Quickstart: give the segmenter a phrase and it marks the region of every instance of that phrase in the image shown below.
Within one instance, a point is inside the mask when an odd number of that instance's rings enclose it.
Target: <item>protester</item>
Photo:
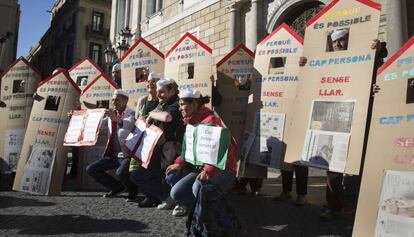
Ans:
[[[113,65],[112,70],[112,80],[120,87],[118,88],[122,88],[121,71],[121,64],[119,63],[117,63]]]
[[[174,163],[167,168],[166,173],[167,174],[166,181],[172,187],[170,195],[176,201],[177,205],[172,212],[173,216],[182,216],[186,215],[189,208],[194,202],[197,194],[202,182],[210,182],[216,185],[224,191],[229,190],[232,186],[235,178],[237,167],[237,163],[235,159],[234,147],[230,144],[229,146],[225,170],[221,170],[211,165],[205,164],[201,166],[194,166],[189,163],[185,162],[183,158],[184,154],[177,158]],[[215,116],[213,111],[204,106],[204,105],[209,103],[209,97],[203,97],[198,90],[189,90],[187,91],[183,91],[180,95],[180,110],[186,124],[195,124],[202,123],[213,124],[218,126],[222,126],[221,120]]]
[[[157,96],[160,104],[152,111],[148,113],[146,120],[148,126],[152,124],[158,127],[163,131],[163,135],[157,144],[150,160],[149,166],[146,169],[139,164],[131,174],[131,179],[146,196],[144,200],[137,205],[140,207],[154,207],[158,205],[158,209],[171,209],[176,205],[169,196],[170,188],[167,184],[163,182],[164,171],[162,165],[164,162],[171,163],[164,153],[171,144],[181,143],[184,129],[181,116],[179,111],[178,98],[178,86],[173,79],[162,79],[156,83]],[[182,148],[179,144],[178,149]]]
[[[103,158],[89,165],[86,169],[87,173],[97,181],[110,190],[104,197],[112,197],[122,192],[126,187],[129,193],[127,198],[132,200],[136,198],[137,194],[137,188],[129,179],[129,169],[130,158],[127,152],[123,150],[123,146],[128,135],[134,128],[134,111],[127,107],[129,97],[127,93],[120,89],[116,89],[112,101],[114,109],[107,109],[107,117],[103,120],[101,128],[108,127],[109,140]],[[116,175],[119,181],[110,175],[106,173],[106,171],[116,169]]]
[[[147,83],[146,88],[147,86],[148,95],[143,96],[138,99],[137,105],[135,113],[135,118],[137,119],[140,117],[144,117],[148,116],[149,111],[150,112],[158,106],[159,102],[157,97],[156,84],[160,79],[160,74],[155,72],[151,72],[148,77]]]
[[[296,190],[297,196],[295,204],[300,206],[306,204],[307,200],[306,197],[307,193],[308,177],[308,167],[304,166],[294,165],[289,165],[292,170],[281,170],[282,184],[282,192],[277,196],[273,199],[277,201],[282,201],[291,199],[291,195],[293,179],[293,175],[295,172],[296,184]]]
[[[320,215],[320,221],[330,221],[335,220],[343,216],[343,211],[344,205],[343,194],[344,190],[343,181],[344,175],[341,173],[327,171],[327,185],[326,192],[327,208],[329,209]],[[385,58],[388,54],[385,43],[381,43],[379,39],[375,39],[371,46],[371,49],[376,50],[374,67],[374,71],[372,81],[373,93],[378,92],[379,88],[375,85],[376,79],[376,72],[383,63]],[[339,51],[343,51],[348,49],[349,34],[348,30],[340,29],[342,30],[336,30],[331,33],[330,38],[332,44],[330,47],[334,52]],[[369,103],[367,118],[367,124],[366,133],[368,130],[372,112],[372,106],[373,100],[371,99]],[[300,66],[304,66],[308,60],[301,56],[299,64]],[[365,135],[364,148],[362,160],[362,165],[364,158],[367,136],[367,132]],[[363,168],[361,165],[361,171]]]

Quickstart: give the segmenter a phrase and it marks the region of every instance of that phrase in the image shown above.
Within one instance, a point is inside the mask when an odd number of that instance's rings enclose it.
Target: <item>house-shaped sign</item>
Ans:
[[[302,52],[303,39],[287,25],[283,23],[270,34],[263,39],[257,46],[254,66],[257,72],[257,75],[252,82],[252,88],[253,100],[248,107],[246,130],[253,132],[256,136],[248,158],[248,162],[259,165],[279,168],[283,157],[282,153],[284,146],[287,142],[285,136],[288,132],[288,125],[292,118],[295,96],[296,98],[296,87],[299,80],[299,67],[298,62]]]
[[[139,97],[144,96],[148,94],[147,85],[147,81],[149,73],[154,72],[158,73],[162,76],[164,73],[164,55],[156,48],[144,39],[140,38],[124,55],[121,59],[122,87],[129,95],[129,100],[128,105],[133,108],[135,108],[137,104]]]
[[[352,236],[375,236],[385,236],[389,235],[401,236],[414,231],[413,216],[407,213],[413,206],[404,202],[413,203],[414,173],[414,46],[414,36],[379,69],[376,83],[381,89],[375,96],[367,150],[364,167],[356,217]],[[394,175],[391,181],[381,181],[385,171],[397,171],[399,175]],[[404,226],[406,228],[392,228],[397,225]],[[399,209],[400,213],[393,211]]]
[[[253,73],[254,53],[247,48],[244,44],[240,44],[228,54],[216,65],[217,69],[217,88],[223,100],[220,106],[216,107],[216,110],[225,124],[230,130],[232,135],[236,140],[238,144],[242,144],[243,133],[244,129],[247,109],[247,103],[251,85],[253,78]]]
[[[41,75],[40,71],[24,58],[20,57],[7,68],[1,78],[1,85],[0,98],[6,107],[0,109],[0,129],[3,133],[0,137],[0,159],[3,159],[6,165],[5,170],[15,172],[20,154],[26,129],[33,103],[33,94],[36,90],[37,85],[41,79]]]
[[[61,188],[66,166],[68,148],[63,146],[63,141],[69,122],[68,112],[76,108],[80,93],[80,89],[70,77],[68,72],[64,69],[61,69],[47,79],[39,83],[36,93],[36,99],[35,99],[26,132],[13,186],[13,190],[46,195],[56,195],[60,193]]]
[[[108,109],[110,107],[113,94],[114,91],[120,87],[105,74],[101,74],[93,80],[87,87],[85,87],[80,98],[81,106],[82,109],[100,108],[104,108]]]
[[[201,92],[205,96],[211,96],[212,85],[210,77],[212,74],[212,50],[206,45],[191,34],[187,32],[180,38],[166,54],[165,65],[165,77],[174,79],[179,84],[179,90],[191,89],[195,89]]]
[[[342,173],[358,174],[359,172],[364,141],[367,115],[369,102],[375,57],[375,50],[371,49],[373,39],[377,39],[378,33],[381,5],[369,0],[334,0],[307,23],[303,52],[303,56],[307,59],[306,65],[300,71],[291,130],[287,133],[288,144],[285,161],[294,162]]]
[[[98,76],[105,73],[102,70],[93,60],[89,58],[84,58],[86,59],[82,60],[73,66],[72,67],[69,71],[70,76],[74,82],[78,85],[78,87],[82,90],[88,85]]]

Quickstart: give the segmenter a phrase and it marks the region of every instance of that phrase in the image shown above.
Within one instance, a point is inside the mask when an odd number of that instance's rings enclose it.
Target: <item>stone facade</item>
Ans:
[[[10,65],[14,61],[16,57],[17,47],[17,43],[19,27],[20,15],[20,7],[17,0],[0,0],[0,62],[0,69],[4,69]]]
[[[245,43],[253,52],[256,45],[265,34],[272,31],[283,22],[294,27],[299,33],[303,34],[305,22],[325,5],[331,2],[330,0],[178,0],[113,0],[112,5],[111,42],[115,43],[119,41],[117,32],[126,27],[131,28],[135,39],[143,37],[163,52],[165,52],[187,31],[193,34],[213,49],[214,62],[216,63],[226,54],[239,43]],[[376,0],[383,5],[379,34],[379,39],[388,42],[390,54],[395,52],[414,31],[414,17],[407,13],[414,11],[414,4],[406,0]]]
[[[28,60],[40,69],[45,76],[50,75],[54,69],[61,67],[69,69],[70,67],[86,57],[89,57],[94,60],[103,68],[104,64],[104,50],[108,42],[109,36],[111,5],[111,0],[57,0],[51,10],[51,26],[43,36],[36,46],[33,47],[29,53]],[[97,23],[98,21],[103,23]]]

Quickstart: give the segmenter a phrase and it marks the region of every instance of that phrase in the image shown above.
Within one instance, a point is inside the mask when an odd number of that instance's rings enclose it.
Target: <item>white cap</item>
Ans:
[[[201,93],[199,91],[191,89],[186,89],[188,90],[184,90],[180,91],[179,96],[181,98],[194,98],[196,99],[201,97]]]
[[[128,93],[127,93],[121,89],[116,89],[114,92],[113,96],[114,98],[118,95],[121,95],[126,97],[129,98],[129,97]]]
[[[236,75],[235,77],[236,79],[240,84],[241,85],[245,85],[247,82],[247,75]]]
[[[348,33],[349,35],[349,30],[347,29],[338,29],[340,30],[335,30],[331,35],[332,42],[333,41],[335,41],[347,35]]]
[[[116,71],[121,70],[121,64],[119,63],[115,63],[117,64],[114,64],[112,68],[112,72]]]
[[[172,79],[168,78],[164,78],[160,80],[156,83],[158,89],[159,88],[160,88],[167,85],[175,83],[176,82]]]
[[[155,79],[153,78],[160,79],[161,77],[161,75],[160,74],[155,72],[151,72],[148,76],[148,80]]]

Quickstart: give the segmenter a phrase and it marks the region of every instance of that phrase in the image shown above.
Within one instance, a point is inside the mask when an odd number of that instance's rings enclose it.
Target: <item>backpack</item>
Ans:
[[[221,190],[211,183],[203,183],[197,194],[196,201],[189,213],[186,224],[187,228],[187,236],[202,237],[221,237],[236,236],[236,232],[241,228],[240,224],[236,216],[234,209],[229,205],[225,195]]]

